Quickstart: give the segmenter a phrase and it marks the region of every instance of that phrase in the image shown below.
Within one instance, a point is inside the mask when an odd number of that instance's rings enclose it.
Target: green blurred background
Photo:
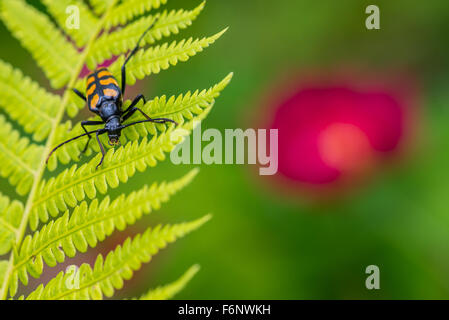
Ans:
[[[449,2],[442,0],[419,1],[401,0],[392,1],[332,0],[307,1],[229,0],[208,0],[205,9],[192,26],[174,38],[210,36],[230,25],[228,32],[212,46],[188,61],[139,83],[139,88],[149,97],[164,94],[170,95],[209,87],[223,78],[230,70],[235,73],[232,82],[217,101],[202,128],[247,128],[262,110],[260,102],[266,90],[285,74],[316,68],[324,69],[349,63],[371,69],[401,69],[413,72],[421,84],[421,101],[418,121],[420,128],[412,149],[397,167],[379,170],[362,188],[341,200],[326,204],[311,204],[303,194],[288,197],[269,187],[268,177],[255,177],[250,167],[238,165],[202,165],[200,173],[191,185],[173,197],[171,201],[132,228],[132,232],[143,230],[149,224],[189,220],[211,212],[214,218],[198,231],[179,241],[160,254],[138,274],[138,279],[122,295],[136,295],[151,287],[172,281],[192,264],[199,263],[202,269],[178,298],[195,299],[310,299],[449,298],[449,171],[447,165],[449,158],[449,43],[447,35],[449,28]],[[18,67],[47,87],[48,83],[29,55],[8,33],[4,25],[0,23],[1,47],[0,58]],[[195,166],[175,166],[168,159],[155,168],[136,175],[124,188],[128,192],[146,183],[179,177]],[[365,27],[365,8],[370,4],[379,5],[381,14],[381,30],[369,32]],[[365,267],[371,264],[380,266],[380,290],[365,289]],[[170,0],[166,8],[195,8],[202,0]],[[1,180],[2,190],[9,187]]]

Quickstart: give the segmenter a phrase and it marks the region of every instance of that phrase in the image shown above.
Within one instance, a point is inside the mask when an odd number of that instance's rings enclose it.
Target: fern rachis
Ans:
[[[128,129],[120,139],[123,146],[106,151],[103,166],[95,171],[101,153],[81,166],[76,164],[47,180],[43,178],[46,167],[46,158],[52,147],[83,132],[80,123],[72,125],[71,119],[62,124],[64,116],[74,117],[81,106],[74,93],[66,89],[62,97],[49,92],[8,64],[0,60],[0,88],[7,93],[0,98],[0,108],[9,118],[0,115],[1,127],[8,139],[0,139],[0,159],[8,159],[0,175],[8,180],[19,195],[26,197],[25,202],[0,195],[0,255],[9,254],[9,260],[0,260],[0,298],[15,297],[19,281],[27,285],[29,275],[37,278],[41,276],[44,264],[53,267],[70,257],[94,247],[115,230],[122,230],[161,205],[172,195],[190,182],[195,175],[196,170],[176,181],[153,185],[112,200],[107,196],[100,201],[98,195],[127,182],[137,170],[142,171],[164,159],[164,153],[173,149],[183,139],[172,140],[172,133],[179,129],[189,133],[194,121],[204,118],[214,104],[214,100],[230,81],[231,75],[210,90],[180,95],[178,99],[159,97],[145,103],[141,109],[152,118],[162,118],[179,123],[179,128],[170,128],[162,123],[145,123],[143,115],[134,119],[140,123]],[[144,32],[148,25],[157,21],[147,36],[143,36],[144,43],[151,44],[190,25],[204,7],[204,3],[191,11],[183,10],[144,15],[167,2],[159,0],[89,0],[94,12],[81,0],[41,0],[58,25],[54,24],[50,18],[22,0],[1,0],[0,13],[3,23],[31,54],[48,78],[53,88],[75,88],[85,95],[79,75],[85,64],[92,70],[112,55],[122,56],[110,67],[113,76],[118,79],[125,53],[138,43],[135,35]],[[168,243],[202,225],[210,216],[192,222],[152,228],[119,246],[104,259],[100,254],[93,268],[86,264],[81,265],[79,271],[85,275],[77,288],[66,287],[66,281],[71,274],[62,272],[45,286],[41,285],[26,298],[33,299],[98,299],[112,294],[123,286],[123,281]],[[185,61],[219,38],[222,33],[209,38],[168,43],[138,50],[125,74],[131,84],[149,74],[159,72],[181,61]],[[59,163],[63,165],[78,161],[83,142],[78,142],[59,148],[48,163],[48,170],[53,171]],[[141,299],[170,297],[182,288],[198,269],[190,269],[178,282],[147,292]],[[80,30],[69,29],[65,24],[65,7],[72,4],[79,6],[83,18]],[[31,138],[22,137],[20,131],[14,130],[9,121],[15,121]],[[123,29],[114,30],[110,27],[128,23],[131,18],[135,20]],[[95,146],[89,145],[86,152],[98,151]],[[123,104],[128,108],[131,103],[127,101]],[[74,44],[83,49],[78,51]],[[67,34],[74,42],[68,41]]]

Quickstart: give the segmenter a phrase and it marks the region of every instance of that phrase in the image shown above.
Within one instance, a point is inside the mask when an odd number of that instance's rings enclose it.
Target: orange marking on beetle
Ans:
[[[88,85],[95,81],[95,77],[92,75],[88,77],[87,80],[86,86],[90,86]]]
[[[118,90],[107,88],[103,90],[104,95],[107,96],[115,97],[118,94],[117,91]]]
[[[90,105],[91,107],[91,109],[96,109],[96,106],[99,100],[99,96],[96,94],[95,94],[91,101]]]
[[[87,92],[86,91],[87,96],[89,96],[95,91],[96,87],[95,83],[94,85],[91,86]]]
[[[112,75],[108,70],[104,70],[100,72],[97,74],[98,79],[99,78],[106,76],[112,76]]]
[[[111,84],[118,85],[116,80],[115,79],[111,77],[111,78],[100,80],[100,84],[102,85],[106,85]]]

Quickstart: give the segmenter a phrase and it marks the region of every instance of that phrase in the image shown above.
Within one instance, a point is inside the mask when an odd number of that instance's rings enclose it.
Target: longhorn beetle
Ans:
[[[165,118],[158,118],[152,119],[139,108],[135,106],[141,99],[145,105],[146,100],[143,94],[137,95],[126,110],[122,111],[123,96],[126,88],[126,64],[133,56],[138,51],[140,43],[148,31],[154,26],[158,19],[156,19],[142,34],[134,48],[126,59],[121,68],[121,75],[122,81],[120,89],[114,76],[105,68],[98,68],[87,76],[86,89],[86,96],[75,88],[71,90],[86,102],[90,111],[100,116],[102,121],[82,121],[81,125],[85,133],[70,139],[58,145],[51,151],[46,160],[47,164],[51,155],[60,147],[70,142],[87,135],[88,139],[82,153],[85,153],[91,138],[91,134],[96,134],[96,138],[102,154],[102,158],[96,167],[97,169],[102,163],[105,156],[105,150],[99,138],[101,134],[108,133],[108,144],[112,146],[118,145],[122,129],[139,123],[150,122],[160,123],[171,122],[177,125],[175,121]],[[131,117],[138,110],[147,120],[136,121],[128,124],[121,124]],[[99,129],[92,131],[87,131],[86,126],[98,125],[105,124],[104,128]]]

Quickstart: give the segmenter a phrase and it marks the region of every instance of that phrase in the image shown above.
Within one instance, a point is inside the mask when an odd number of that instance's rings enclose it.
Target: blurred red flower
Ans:
[[[342,184],[349,185],[363,177],[386,160],[399,153],[410,133],[410,121],[416,101],[416,91],[405,78],[395,79],[391,74],[380,77],[372,76],[336,75],[324,77],[316,74],[311,77],[296,78],[283,83],[268,100],[271,101],[267,113],[269,118],[264,120],[266,127],[279,130],[279,142],[278,177],[288,186],[296,185],[315,190],[338,190]]]
[[[118,57],[116,56],[115,56],[110,59],[104,61],[104,62],[97,66],[97,68],[106,67],[104,68],[109,68],[112,64],[112,63],[116,61]],[[92,71],[88,69],[86,65],[84,65],[82,70],[80,74],[80,78],[83,78],[92,72]]]

